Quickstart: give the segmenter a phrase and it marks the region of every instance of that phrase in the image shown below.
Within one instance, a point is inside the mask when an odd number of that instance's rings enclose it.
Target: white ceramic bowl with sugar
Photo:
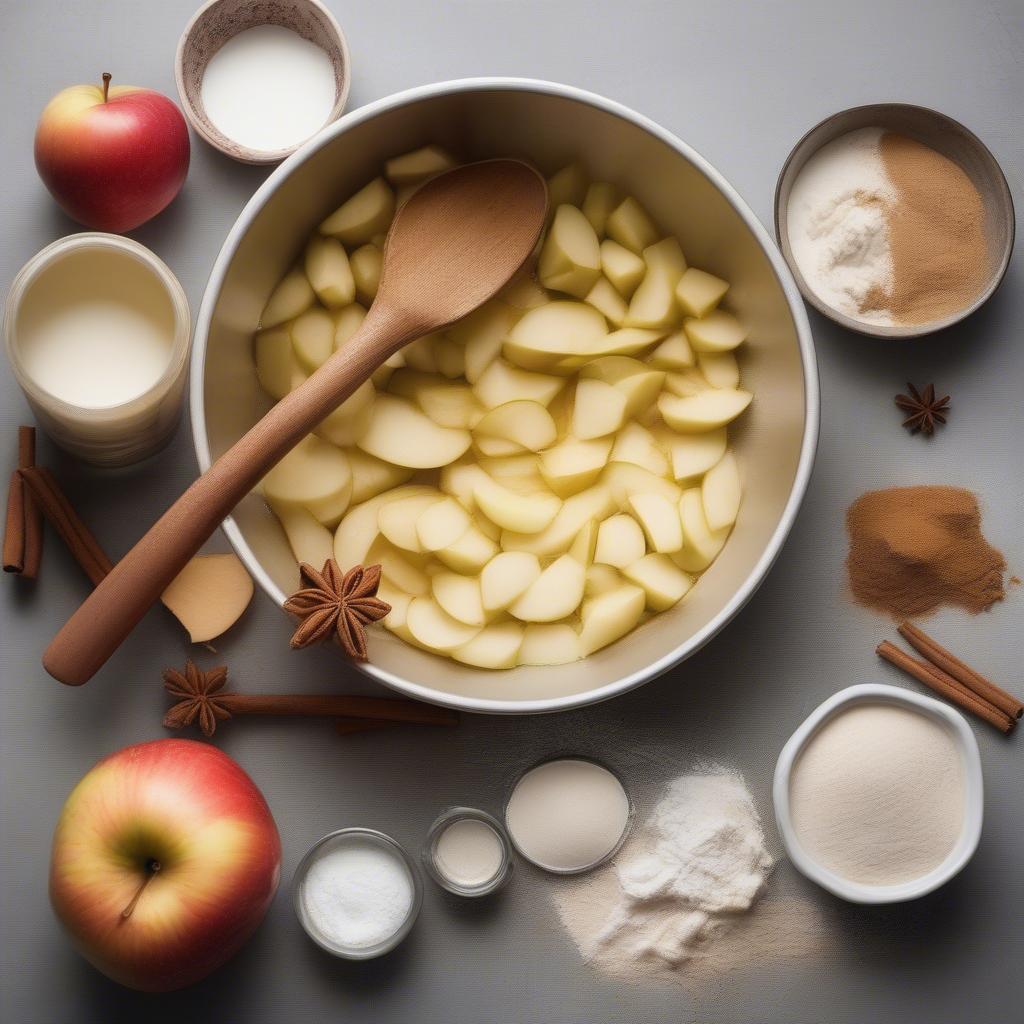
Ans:
[[[827,890],[848,901],[863,904],[889,904],[916,899],[942,886],[960,872],[974,854],[980,839],[983,816],[983,783],[979,751],[975,737],[965,718],[947,704],[905,689],[881,684],[861,684],[844,689],[821,704],[796,731],[782,749],[776,767],[773,784],[773,800],[777,826],[788,856],[801,873]],[[861,704],[889,704],[927,715],[948,730],[962,759],[964,786],[964,812],[960,835],[945,859],[931,871],[913,880],[893,885],[870,885],[849,880],[817,862],[800,843],[791,819],[789,795],[792,770],[807,745],[826,723],[850,707]]]
[[[474,669],[412,647],[381,629],[372,630],[368,664],[359,667],[373,678],[409,696],[466,710],[496,713],[536,713],[571,708],[610,698],[661,674],[703,646],[739,611],[764,579],[791,528],[808,483],[817,440],[819,395],[812,339],[800,294],[783,258],[756,217],[727,181],[691,147],[643,116],[609,100],[567,86],[530,80],[483,78],[423,86],[362,107],[325,129],[272,173],[243,210],[214,265],[195,330],[191,404],[194,441],[202,470],[239,438],[272,404],[258,386],[252,356],[252,336],[269,293],[303,249],[307,236],[326,214],[378,173],[386,159],[434,141],[467,159],[521,155],[548,173],[579,157],[596,180],[612,180],[636,196],[666,232],[679,236],[689,261],[731,281],[728,303],[748,323],[751,337],[743,352],[744,385],[756,393],[752,408],[730,431],[745,477],[746,497],[735,529],[723,552],[684,601],[620,641],[582,661],[552,668],[521,667],[500,673]],[[257,496],[249,496],[224,523],[227,536],[260,586],[279,606],[298,585],[298,570],[280,525]]]

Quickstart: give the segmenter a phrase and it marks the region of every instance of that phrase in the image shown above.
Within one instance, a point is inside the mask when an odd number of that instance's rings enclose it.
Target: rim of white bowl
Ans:
[[[962,870],[976,851],[981,835],[983,815],[983,780],[979,750],[974,733],[964,717],[947,704],[905,689],[884,684],[858,684],[838,692],[815,709],[784,745],[776,765],[772,791],[776,823],[787,854],[799,871],[822,887],[847,901],[863,904],[885,904],[909,901],[928,894],[946,883]],[[940,864],[919,878],[893,885],[871,885],[848,880],[820,864],[805,851],[796,835],[790,812],[789,789],[792,768],[809,741],[826,722],[852,704],[889,703],[922,712],[948,726],[963,760],[965,793],[963,822],[960,835],[952,850]]]
[[[629,691],[661,675],[710,641],[744,606],[765,579],[791,529],[809,483],[818,437],[820,405],[817,367],[811,331],[801,293],[776,243],[742,197],[714,166],[690,146],[652,120],[622,104],[583,89],[544,80],[515,77],[474,77],[419,86],[385,97],[350,112],[322,130],[275,169],[246,204],[228,234],[210,274],[194,329],[190,387],[190,414],[194,445],[200,470],[205,473],[211,463],[204,404],[204,369],[209,329],[214,308],[240,240],[281,183],[294,169],[351,127],[391,109],[436,96],[476,91],[513,91],[544,94],[588,104],[638,126],[686,158],[712,182],[743,220],[767,257],[786,298],[796,330],[804,381],[805,413],[800,453],[790,494],[777,525],[760,558],[730,600],[710,622],[658,660],[603,687],[563,696],[523,701],[498,700],[457,695],[415,683],[370,662],[356,663],[360,671],[377,681],[410,697],[462,710],[495,714],[529,714],[562,711],[598,703]],[[256,559],[232,516],[221,524],[232,546],[265,593],[280,607],[287,598]]]

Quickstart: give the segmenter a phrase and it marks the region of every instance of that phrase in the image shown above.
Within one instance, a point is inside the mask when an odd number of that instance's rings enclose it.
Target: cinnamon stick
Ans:
[[[3,567],[5,572],[15,573],[29,579],[35,579],[38,574],[42,553],[42,523],[40,510],[32,495],[27,491],[17,469],[11,476],[8,494],[7,513],[3,546]],[[18,470],[35,466],[35,429],[30,426],[18,426]]]
[[[396,729],[407,723],[376,719],[352,718],[340,718],[334,724],[335,732],[340,735],[347,735]]]
[[[274,695],[231,693],[217,693],[216,700],[233,715],[261,715],[357,718],[399,723],[409,723],[444,726],[458,725],[459,713],[438,706],[405,700],[343,695]]]
[[[951,702],[985,720],[1005,734],[1009,733],[1015,726],[1015,720],[996,707],[979,697],[953,677],[929,663],[917,660],[888,641],[882,641],[875,650],[878,655],[909,674],[928,687]]]
[[[112,563],[71,505],[48,470],[36,467],[17,470],[24,485],[36,500],[44,515],[60,536],[75,559],[95,586],[112,570]]]
[[[1014,720],[1020,719],[1024,713],[1024,703],[1014,697],[967,665],[910,621],[905,621],[898,626],[899,633],[920,653],[934,665],[953,677],[981,698],[999,709]]]

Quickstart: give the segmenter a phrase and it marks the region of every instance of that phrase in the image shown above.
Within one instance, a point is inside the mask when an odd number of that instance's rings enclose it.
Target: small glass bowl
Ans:
[[[422,857],[425,869],[430,877],[442,888],[455,895],[472,898],[481,897],[494,893],[508,883],[513,871],[512,844],[504,827],[496,818],[482,810],[466,807],[452,807],[443,811],[430,827],[424,847]],[[435,858],[438,843],[445,830],[462,819],[480,821],[493,830],[502,848],[502,858],[498,869],[491,878],[474,886],[464,885],[448,877],[437,865]]]
[[[380,831],[361,827],[349,827],[327,834],[312,846],[297,866],[293,879],[293,906],[301,924],[311,939],[325,951],[337,957],[350,960],[368,960],[384,955],[398,946],[410,932],[420,912],[423,898],[423,886],[420,873],[414,861],[407,852],[395,839]],[[308,915],[303,897],[305,881],[312,865],[327,847],[344,845],[354,839],[374,843],[397,855],[407,868],[413,889],[413,896],[407,916],[398,929],[389,937],[376,944],[368,946],[348,946],[336,944],[319,931]]]
[[[552,755],[532,764],[514,776],[509,784],[505,799],[504,816],[505,826],[513,849],[528,862],[548,873],[567,876],[587,873],[601,866],[609,861],[621,850],[633,828],[636,812],[633,800],[621,774],[606,763],[596,758],[569,752]],[[627,803],[627,814],[621,836],[611,849],[591,863],[581,866],[567,869],[555,867],[539,862],[525,852],[516,842],[512,831],[508,826],[508,808],[513,794],[521,781],[530,773],[544,766],[559,761],[575,761],[586,762],[606,771],[616,779],[624,792]]]

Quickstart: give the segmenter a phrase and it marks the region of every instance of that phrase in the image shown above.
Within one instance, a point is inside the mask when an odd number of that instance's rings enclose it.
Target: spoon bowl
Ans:
[[[501,290],[531,256],[543,228],[548,205],[546,181],[527,163],[499,158],[457,168],[437,176],[417,191],[400,210],[387,233],[379,292],[360,330],[304,383],[279,402],[189,488],[107,576],[61,629],[44,654],[43,665],[53,677],[71,686],[86,683],[107,660],[178,573],[238,503],[293,447],[358,388],[388,357],[409,342],[458,321]]]

